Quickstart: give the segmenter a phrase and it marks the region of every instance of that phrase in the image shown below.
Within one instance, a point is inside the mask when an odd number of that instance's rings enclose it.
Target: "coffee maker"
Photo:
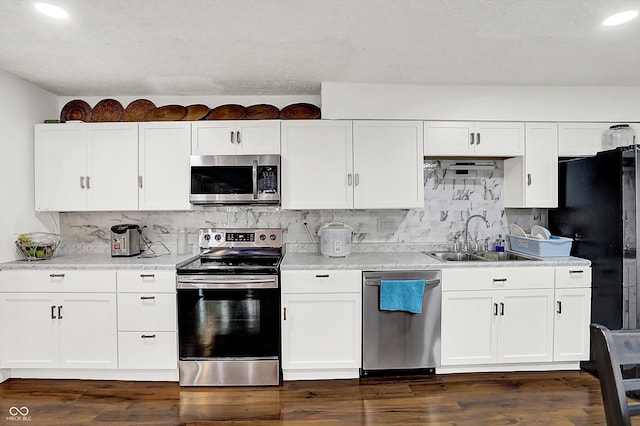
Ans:
[[[142,230],[139,225],[133,224],[119,224],[111,227],[111,257],[125,257],[139,255],[141,252],[140,244],[141,242]]]

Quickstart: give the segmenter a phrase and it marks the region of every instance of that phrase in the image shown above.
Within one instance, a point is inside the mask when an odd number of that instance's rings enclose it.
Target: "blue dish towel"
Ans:
[[[405,311],[413,313],[422,313],[422,303],[424,294],[425,280],[381,280],[380,285],[380,310],[399,311]]]

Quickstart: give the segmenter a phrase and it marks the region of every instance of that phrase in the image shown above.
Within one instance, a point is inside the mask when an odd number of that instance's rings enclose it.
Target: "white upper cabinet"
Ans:
[[[524,123],[518,122],[474,122],[452,121],[424,121],[424,156],[462,156],[493,157],[507,157],[520,156],[524,154]]]
[[[189,162],[191,126],[190,122],[152,122],[139,124],[139,174],[138,178],[139,192],[139,210],[188,210],[192,207],[189,202],[190,182],[190,175]]]
[[[505,207],[516,208],[520,207],[527,208],[548,208],[557,207],[558,199],[558,161],[557,144],[558,127],[556,123],[526,123],[525,138],[526,149],[523,157],[510,158],[504,161]]]
[[[190,122],[118,123],[85,123],[41,124],[35,125],[35,211],[118,211],[141,210],[189,210],[189,188]]]
[[[558,123],[558,157],[564,157],[591,156],[602,150],[604,132],[609,128],[609,123],[598,122],[600,123]]]
[[[353,207],[352,179],[350,185],[348,181],[348,175],[353,179],[353,157],[352,122],[337,120],[294,120],[282,122],[282,143],[281,147],[282,177],[282,208],[287,209],[347,209]]]
[[[241,120],[237,121],[215,120],[192,122],[192,130],[191,153],[195,155],[223,155],[244,154],[249,155],[280,154],[280,120]]]
[[[424,206],[423,157],[422,123],[406,121],[354,121],[353,126],[354,197],[354,207],[363,209],[388,208],[420,208]]]
[[[136,210],[138,206],[137,195],[137,123],[79,123],[77,124],[38,124],[35,128],[35,211]]]
[[[362,121],[297,120],[282,123],[282,170],[283,183],[282,206],[286,209],[410,208],[423,206],[423,179],[422,122]]]

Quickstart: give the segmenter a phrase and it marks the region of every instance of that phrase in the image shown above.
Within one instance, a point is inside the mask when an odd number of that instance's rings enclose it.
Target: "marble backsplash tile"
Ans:
[[[69,212],[60,214],[60,225],[63,244],[59,250],[70,252],[109,252],[110,226],[123,223],[134,223],[144,227],[144,234],[159,253],[166,249],[175,252],[178,229],[184,226],[189,233],[189,245],[197,252],[197,229],[204,227],[275,227],[284,229],[284,240],[289,251],[303,251],[314,250],[309,237],[317,240],[317,230],[325,223],[335,221],[347,223],[354,229],[354,250],[368,250],[383,251],[416,247],[450,247],[452,241],[463,234],[466,219],[472,214],[481,214],[489,221],[489,228],[480,220],[472,220],[469,225],[469,238],[475,240],[488,238],[492,243],[500,234],[504,239],[510,223],[515,223],[527,230],[534,224],[546,224],[546,209],[505,209],[503,198],[503,161],[494,161],[495,169],[488,171],[470,171],[464,175],[445,168],[451,162],[441,161],[441,169],[425,169],[425,200],[423,209],[383,210],[309,210],[299,211],[283,210],[279,207],[247,206],[222,207],[194,206],[193,210],[185,212]],[[380,219],[391,225],[383,230],[377,227]]]

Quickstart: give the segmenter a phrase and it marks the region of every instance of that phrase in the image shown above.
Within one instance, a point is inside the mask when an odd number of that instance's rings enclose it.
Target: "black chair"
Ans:
[[[640,415],[640,403],[628,403],[626,392],[640,390],[640,378],[623,379],[622,366],[632,366],[640,364],[640,330],[610,330],[604,326],[597,324],[591,324],[590,329],[593,354],[595,358],[605,413],[607,425],[614,426],[631,425],[630,417]]]

